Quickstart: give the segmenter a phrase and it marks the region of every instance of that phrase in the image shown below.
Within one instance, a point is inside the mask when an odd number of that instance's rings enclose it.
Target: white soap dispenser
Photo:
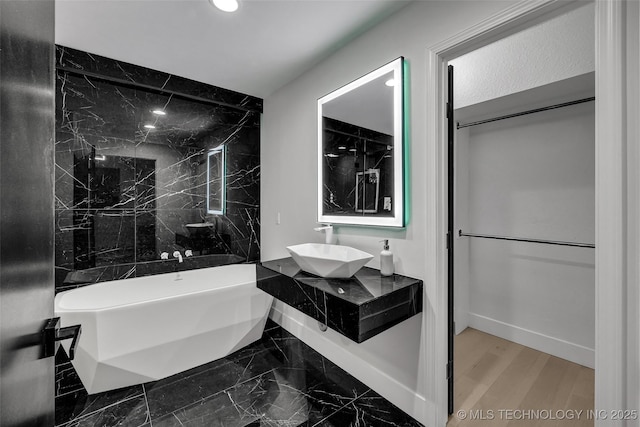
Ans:
[[[383,249],[380,254],[380,271],[382,276],[390,276],[394,274],[394,267],[393,254],[389,248],[388,239],[383,240],[384,244]]]

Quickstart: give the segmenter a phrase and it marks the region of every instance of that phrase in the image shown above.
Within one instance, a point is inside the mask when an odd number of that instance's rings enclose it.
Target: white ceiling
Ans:
[[[264,98],[305,72],[349,41],[408,4],[407,0],[242,0],[236,13],[225,13],[216,9],[206,0],[56,0],[56,24],[55,39],[58,44],[185,77],[221,87]]]

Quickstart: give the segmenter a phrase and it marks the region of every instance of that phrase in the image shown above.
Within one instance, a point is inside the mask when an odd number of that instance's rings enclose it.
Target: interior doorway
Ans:
[[[638,398],[637,370],[638,362],[638,309],[637,263],[638,251],[638,217],[637,178],[640,162],[636,145],[638,130],[638,40],[637,30],[640,16],[636,2],[596,2],[596,84],[597,88],[596,111],[596,155],[598,159],[596,182],[596,251],[597,263],[596,292],[596,391],[595,406],[602,410],[612,410],[631,407]],[[426,165],[434,171],[425,179],[425,190],[428,194],[425,219],[428,232],[438,237],[426,243],[425,283],[447,284],[446,222],[447,192],[445,106],[446,100],[446,66],[447,61],[495,40],[531,22],[554,14],[566,5],[546,0],[542,2],[519,2],[506,10],[427,49],[427,79],[429,95],[426,100],[427,133],[426,146]],[[447,363],[447,286],[434,286],[425,292],[435,310],[436,315],[423,321],[424,328],[434,337],[435,349],[426,362],[433,372],[435,404],[433,424],[445,426],[447,418],[447,385],[445,368]]]
[[[563,410],[570,400],[577,411],[593,408],[593,369],[595,362],[595,136],[595,78],[593,71],[552,79],[543,84],[531,83],[522,90],[504,91],[497,96],[469,100],[454,91],[454,71],[474,64],[472,78],[462,76],[463,86],[474,79],[479,92],[487,92],[492,78],[482,79],[482,60],[478,64],[475,54],[496,55],[495,45],[502,43],[497,61],[505,70],[493,83],[498,86],[511,79],[523,79],[523,74],[509,75],[509,61],[527,61],[513,54],[513,37],[526,45],[540,40],[541,26],[547,32],[557,24],[569,30],[578,20],[593,22],[593,4],[555,14],[548,20],[514,34],[511,41],[498,41],[493,47],[472,52],[450,61],[447,113],[449,142],[448,157],[448,199],[447,234],[449,293],[448,355],[447,374],[449,378],[448,413],[461,410],[467,414],[492,402],[494,411],[522,409],[527,405],[554,405]],[[591,393],[567,394],[553,402],[531,399],[530,395],[539,393],[545,376],[564,363],[568,363],[564,370],[572,372],[564,389],[573,390],[576,380]],[[530,389],[523,387],[523,378],[505,376],[513,367],[527,363],[540,376],[529,378]],[[454,334],[464,357],[457,357]],[[583,54],[593,56],[593,39],[591,35],[591,51]],[[550,61],[548,67],[563,67]],[[535,57],[536,45],[528,52]],[[511,382],[514,388],[504,387]]]

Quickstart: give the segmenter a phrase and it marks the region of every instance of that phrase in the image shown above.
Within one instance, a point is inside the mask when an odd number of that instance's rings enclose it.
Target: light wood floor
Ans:
[[[501,426],[540,426],[545,427],[562,426],[593,426],[594,422],[588,411],[594,408],[594,370],[473,329],[468,328],[455,338],[454,374],[454,411],[446,427],[469,426],[496,427]],[[457,411],[464,411],[464,421],[458,416]]]

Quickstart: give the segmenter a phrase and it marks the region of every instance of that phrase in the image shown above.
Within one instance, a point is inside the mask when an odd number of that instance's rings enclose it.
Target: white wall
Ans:
[[[457,109],[482,102],[594,71],[595,67],[594,43],[595,31],[595,8],[593,2],[584,5],[469,53],[450,62],[456,70],[462,70],[456,72],[456,86],[454,100]]]
[[[339,226],[337,232],[339,242],[376,254],[381,250],[380,239],[387,238],[396,256],[396,272],[419,278],[424,277],[424,241],[435,238],[426,234],[424,216],[427,196],[422,185],[426,180],[426,172],[422,167],[426,154],[426,52],[427,47],[443,40],[514,4],[500,0],[496,1],[443,1],[415,2],[354,41],[306,74],[266,99],[262,125],[261,159],[262,199],[261,245],[262,259],[267,260],[288,256],[285,246],[308,241],[323,242],[323,236],[313,231],[316,221],[316,102],[318,98],[368,72],[400,56],[404,56],[408,62],[410,95],[409,111],[410,147],[408,158],[410,173],[409,194],[411,207],[409,223],[404,231]],[[432,382],[434,354],[421,354],[419,348],[434,348],[434,337],[426,337],[421,329],[421,318],[411,319],[385,332],[368,343],[360,344],[346,343],[338,334],[319,332],[315,321],[284,305],[279,305],[274,316],[292,332],[339,365],[345,367],[359,366],[354,375],[395,404],[427,425],[435,425],[433,410],[424,411],[423,401],[434,403],[437,386]],[[436,315],[429,301],[425,301],[423,316],[433,319]],[[376,256],[369,266],[378,267],[380,258]],[[445,284],[424,284],[428,288]],[[279,212],[281,223],[276,224]]]
[[[464,238],[455,238],[454,243],[454,311],[455,333],[459,334],[469,326],[470,280],[469,272],[470,239]],[[469,128],[463,128],[454,132],[455,138],[455,155],[454,165],[455,181],[454,222],[456,230],[465,224],[469,224],[469,211],[468,207],[469,193]]]
[[[475,233],[577,242],[595,243],[595,125],[594,102],[574,106],[468,128],[468,199],[457,207],[468,215],[468,222],[460,222],[456,225],[466,231]],[[480,239],[463,237],[457,242],[468,241],[468,265],[460,264],[459,269],[468,268],[469,288],[469,324],[473,327],[588,366],[594,367],[595,325],[595,254],[593,249]]]

